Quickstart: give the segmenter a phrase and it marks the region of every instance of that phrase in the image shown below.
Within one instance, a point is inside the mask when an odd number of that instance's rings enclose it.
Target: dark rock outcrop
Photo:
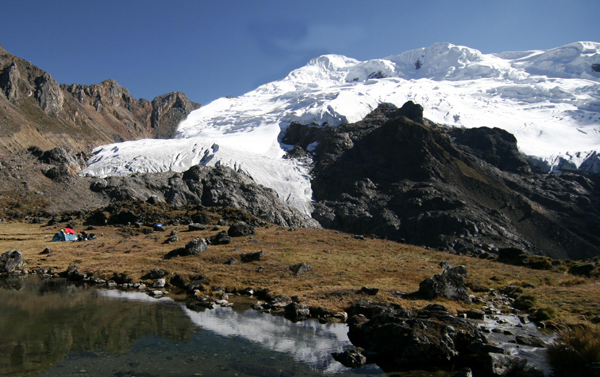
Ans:
[[[257,184],[249,177],[224,166],[215,167],[197,166],[192,167],[184,173],[161,173],[139,174],[127,177],[109,177],[105,179],[106,184],[98,185],[93,190],[112,200],[122,201],[135,200],[145,202],[152,197],[159,202],[163,201],[175,207],[200,205],[208,207],[229,207],[239,209],[254,216],[256,218],[243,220],[249,227],[264,225],[266,221],[285,226],[320,227],[317,222],[281,201],[273,190]]]
[[[240,257],[241,261],[245,263],[255,261],[259,261],[265,259],[265,255],[264,251],[260,251],[258,252],[248,253],[244,253],[240,254]]]
[[[450,299],[463,301],[471,304],[471,299],[463,279],[467,277],[467,272],[464,266],[446,268],[442,273],[435,274],[432,278],[426,279],[419,284],[419,294],[420,294],[427,299],[434,299],[438,297],[442,297]]]
[[[229,236],[234,237],[239,237],[257,234],[253,226],[242,221],[233,224],[232,225],[227,232]]]
[[[314,163],[312,186],[315,201],[312,215],[323,227],[337,229],[353,234],[368,234],[446,250],[455,253],[492,254],[503,248],[518,248],[528,254],[546,255],[555,258],[586,259],[600,254],[600,237],[591,230],[600,227],[600,177],[588,173],[574,172],[547,175],[533,172],[519,151],[514,136],[502,130],[483,127],[465,130],[438,126],[420,117],[415,104],[409,104],[403,113],[389,105],[381,105],[361,121],[332,128],[313,128],[309,126],[292,124],[281,140],[305,151],[311,143],[319,142],[312,155]]]
[[[472,321],[451,315],[444,306],[437,304],[430,305],[416,312],[404,309],[395,304],[384,305],[361,301],[349,309],[351,316],[348,320],[349,331],[348,337],[357,348],[345,354],[337,354],[336,359],[348,366],[359,365],[364,361],[384,365],[394,364],[404,368],[439,368],[449,370],[463,366],[468,366],[457,373],[456,376],[520,376],[541,377],[544,373],[530,364],[522,357],[504,354],[504,349],[488,342],[484,333]]]
[[[348,336],[354,345],[363,348],[371,353],[375,361],[385,363],[393,363],[403,366],[448,366],[472,354],[472,344],[487,343],[485,336],[478,330],[476,326],[467,321],[453,316],[442,305],[431,305],[415,313],[402,309],[389,308],[381,313],[368,318],[362,314],[357,314],[348,319],[349,331]]]

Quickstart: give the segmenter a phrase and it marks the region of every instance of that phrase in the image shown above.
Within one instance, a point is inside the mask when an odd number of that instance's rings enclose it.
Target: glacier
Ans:
[[[409,100],[423,105],[425,117],[434,122],[452,127],[498,127],[514,134],[521,152],[541,170],[558,172],[562,169],[579,169],[600,173],[600,74],[597,70],[600,59],[600,42],[576,42],[549,50],[516,51],[493,54],[484,54],[473,48],[445,43],[440,43],[380,59],[362,61],[339,55],[321,55],[281,80],[265,84],[239,97],[218,99],[192,112],[179,126],[173,139],[164,140],[150,139],[124,142],[101,146],[95,149],[87,167],[79,174],[95,177],[114,175],[127,175],[139,172],[182,172],[194,165],[218,166],[225,165],[251,177],[258,183],[273,189],[282,200],[308,214],[312,213],[310,175],[310,162],[284,158],[290,147],[281,142],[280,137],[293,122],[321,127],[332,127],[361,120],[381,103],[390,103],[400,107]]]

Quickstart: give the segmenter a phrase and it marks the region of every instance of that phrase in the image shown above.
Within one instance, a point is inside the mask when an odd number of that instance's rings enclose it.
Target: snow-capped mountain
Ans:
[[[193,112],[179,126],[174,140],[143,140],[106,145],[96,149],[87,169],[81,173],[90,176],[126,175],[136,172],[183,171],[194,165],[227,165],[252,177],[256,182],[274,189],[283,200],[307,213],[311,212],[310,168],[301,161],[284,158],[287,146],[280,142],[280,136],[292,122],[332,127],[361,120],[381,103],[390,103],[399,107],[410,99],[425,108],[425,117],[437,123],[468,128],[485,126],[505,129],[516,136],[520,150],[543,169],[579,168],[600,173],[600,42],[577,42],[547,51],[506,52],[497,54],[484,54],[472,48],[441,43],[381,59],[361,61],[338,55],[326,55],[315,58],[305,66],[293,71],[284,79],[266,84],[238,98],[221,98]]]

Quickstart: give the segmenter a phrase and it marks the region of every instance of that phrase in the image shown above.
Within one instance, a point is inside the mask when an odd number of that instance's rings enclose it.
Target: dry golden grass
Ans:
[[[561,320],[579,322],[600,312],[599,294],[600,284],[597,279],[577,278],[560,272],[536,270],[499,263],[491,260],[449,254],[384,240],[356,239],[347,234],[323,229],[301,229],[291,231],[273,226],[258,229],[255,236],[234,238],[230,245],[212,245],[200,255],[164,259],[164,255],[197,237],[210,237],[219,231],[213,230],[188,232],[186,226],[179,226],[178,241],[170,244],[163,243],[175,227],[168,227],[166,232],[158,232],[147,235],[132,227],[97,227],[98,239],[81,242],[49,242],[60,227],[12,222],[0,225],[0,241],[4,250],[20,249],[29,269],[36,270],[40,267],[52,267],[59,273],[74,263],[83,272],[94,272],[105,277],[124,272],[136,281],[153,268],[160,268],[174,274],[203,274],[209,277],[212,285],[241,289],[251,286],[256,289],[267,288],[273,292],[292,296],[297,295],[303,303],[313,306],[321,306],[331,310],[339,310],[362,298],[383,302],[396,302],[407,308],[419,308],[432,303],[426,300],[406,300],[394,297],[390,292],[394,290],[409,293],[417,291],[421,281],[442,271],[438,264],[444,260],[454,265],[466,265],[469,276],[467,283],[478,296],[491,288],[501,289],[509,285],[533,284],[535,288],[524,288],[524,293],[537,297],[537,307],[555,307]],[[265,261],[241,263],[239,255],[263,250],[266,255]],[[314,269],[297,276],[292,273],[288,267],[299,262],[309,263]],[[445,300],[437,300],[455,312],[470,308],[466,304]],[[357,292],[364,286],[379,288],[380,292],[375,296],[367,296]],[[231,257],[238,259],[238,264],[232,265],[223,264]],[[47,247],[51,249],[50,255],[39,254]]]

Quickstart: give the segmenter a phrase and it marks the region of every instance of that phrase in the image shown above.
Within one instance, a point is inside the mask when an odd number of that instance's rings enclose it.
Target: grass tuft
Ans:
[[[590,363],[600,362],[600,329],[596,327],[581,326],[569,327],[565,326],[559,330],[557,340],[547,349],[547,357],[548,361],[559,375],[582,376],[587,374],[587,368]]]

